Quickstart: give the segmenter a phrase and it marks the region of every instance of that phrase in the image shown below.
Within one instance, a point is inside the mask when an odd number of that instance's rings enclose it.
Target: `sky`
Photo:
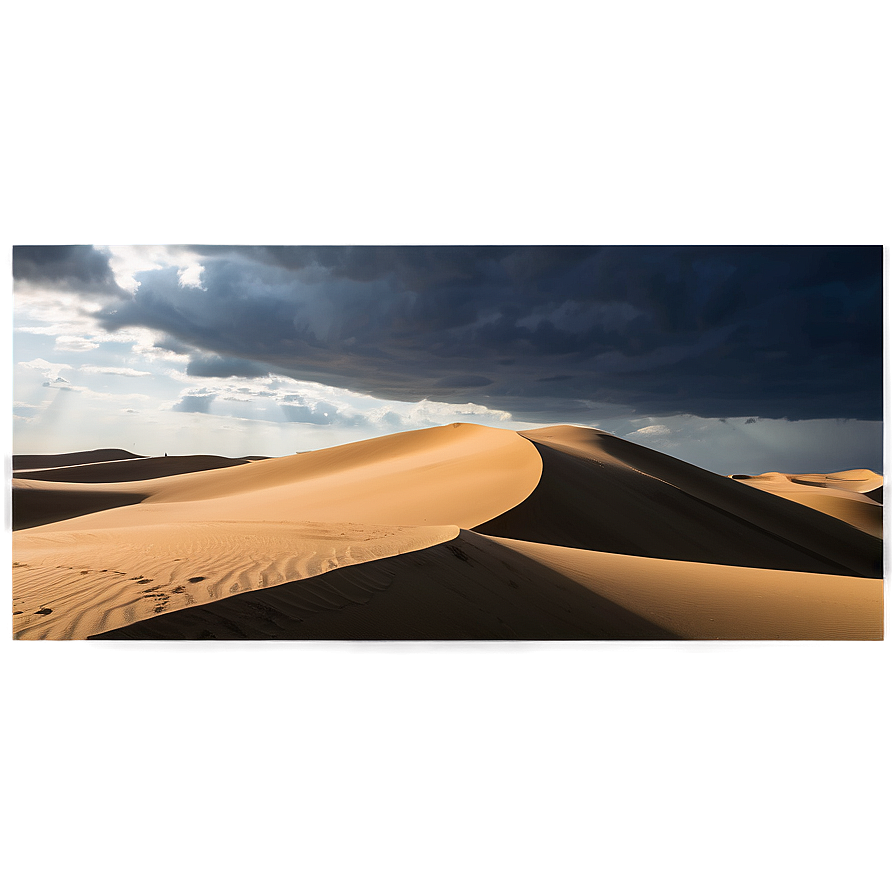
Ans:
[[[3,339],[14,325],[7,368],[14,403],[4,421],[4,446],[23,453],[119,446],[140,453],[285,454],[412,427],[466,420],[517,429],[566,421],[601,428],[720,472],[821,471],[881,464],[880,252],[894,240],[894,10],[890,2],[476,2],[107,2],[6,0],[0,7],[2,305]]]
[[[115,446],[141,454],[282,455],[458,420],[518,430],[565,422],[593,426],[721,473],[882,468],[882,251],[880,247],[577,247],[480,247],[112,246],[16,246],[13,251],[13,452],[50,453]]]

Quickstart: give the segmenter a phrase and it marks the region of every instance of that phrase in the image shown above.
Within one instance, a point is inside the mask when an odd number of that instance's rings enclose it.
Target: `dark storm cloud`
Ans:
[[[180,287],[175,268],[143,273],[137,294],[110,301],[98,316],[108,330],[139,324],[222,359],[241,359],[269,370],[395,399],[483,403],[531,420],[590,419],[612,407],[621,414],[881,419],[882,403],[882,252],[880,247],[192,247],[203,256],[202,290]]]
[[[191,347],[184,343],[165,333],[154,341],[154,346],[158,348],[172,352],[172,353],[185,355],[191,353]]]
[[[219,378],[236,377],[250,378],[263,376],[268,372],[266,367],[253,362],[238,358],[223,358],[219,356],[201,356],[191,358],[185,370],[188,375],[200,377],[215,377]]]
[[[90,246],[15,246],[13,250],[13,273],[15,280],[76,291],[123,296],[128,294],[115,281],[109,262],[110,254]]]

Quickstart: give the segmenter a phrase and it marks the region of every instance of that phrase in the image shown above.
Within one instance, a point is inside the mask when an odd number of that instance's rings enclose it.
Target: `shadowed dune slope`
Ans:
[[[92,463],[46,469],[17,472],[16,478],[41,481],[85,483],[104,483],[141,481],[194,472],[246,465],[250,460],[206,455],[188,455],[139,458],[131,460]]]
[[[589,589],[485,537],[464,530],[455,540],[410,554],[374,562],[274,588],[261,590],[146,620],[99,636],[105,639],[421,639],[496,639],[559,640],[596,638],[669,639],[673,634],[592,593]]]
[[[11,501],[12,509],[12,530],[21,530],[67,520],[138,503],[148,497],[149,491],[138,491],[136,487],[124,484],[113,489],[95,487],[86,484],[64,483],[51,483],[13,478],[12,483]]]
[[[462,530],[456,539],[411,553],[333,571],[322,575],[149,618],[102,634],[102,639],[515,639],[532,640],[623,639],[881,639],[883,582],[860,578],[711,565],[600,553],[489,537]]]
[[[119,461],[140,458],[141,456],[122,449],[98,449],[94,450],[57,454],[13,455],[13,470],[39,469],[80,464]]]
[[[854,489],[844,489],[834,485],[837,480],[828,478],[838,474],[829,474],[810,481],[802,475],[794,476],[777,473],[767,473],[757,476],[732,476],[731,479],[760,490],[786,499],[837,518],[877,538],[883,538],[883,509],[880,502],[871,497],[882,490],[878,485],[864,493]]]
[[[476,527],[477,532],[508,538],[605,552],[736,566],[879,577],[882,569],[882,541],[837,519],[742,484],[598,430],[559,425],[520,433],[534,444],[542,458],[543,472],[539,484],[527,499],[500,516]]]

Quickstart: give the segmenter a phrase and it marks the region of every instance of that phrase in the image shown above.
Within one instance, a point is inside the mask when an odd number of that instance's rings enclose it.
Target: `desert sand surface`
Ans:
[[[699,639],[820,640],[881,638],[883,633],[882,587],[878,580],[635,557],[503,539],[462,531],[455,539],[415,552],[380,560],[146,619],[96,637],[106,639],[385,639],[660,640]]]
[[[87,457],[59,471],[67,480],[13,478],[13,633],[18,639],[625,639],[880,639],[883,635],[882,540],[866,519],[877,505],[857,487],[842,489],[835,482],[874,483],[872,471],[819,486],[794,485],[859,507],[851,519],[781,494],[709,472],[592,428],[561,426],[516,432],[469,424],[452,424],[277,458],[258,459]],[[134,470],[134,478],[109,480],[111,466]],[[51,469],[45,458],[32,456],[36,469]]]
[[[730,478],[771,494],[777,495],[842,520],[878,538],[883,537],[883,477],[868,470],[851,470],[826,474],[785,474],[773,472],[750,476],[746,475],[735,475]]]

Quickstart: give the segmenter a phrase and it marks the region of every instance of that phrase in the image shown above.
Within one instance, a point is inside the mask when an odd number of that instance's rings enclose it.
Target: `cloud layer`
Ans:
[[[363,392],[386,400],[472,402],[536,421],[593,420],[597,414],[731,416],[800,419],[847,418],[882,419],[882,253],[880,247],[183,247],[195,261],[188,282],[175,265],[139,273],[134,294],[116,287],[103,253],[15,249],[17,279],[87,284],[104,297],[95,317],[106,332],[142,326],[156,332],[159,347],[186,352],[191,376],[253,377],[272,373]]]

